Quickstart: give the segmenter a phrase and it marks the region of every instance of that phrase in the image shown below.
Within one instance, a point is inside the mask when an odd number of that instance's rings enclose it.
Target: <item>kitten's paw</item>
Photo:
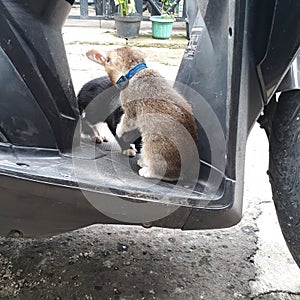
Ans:
[[[101,144],[103,142],[107,142],[108,140],[104,137],[98,136],[97,134],[97,136],[89,134],[81,133],[81,139],[83,142],[90,143],[96,143]]]
[[[139,175],[146,178],[155,178],[158,176],[155,176],[149,167],[142,167],[139,171]]]
[[[98,136],[96,136],[95,138],[94,136],[95,143],[101,144],[103,141],[102,137]]]
[[[146,164],[145,164],[143,159],[141,158],[137,161],[137,165],[141,167],[141,168],[146,167]]]
[[[94,137],[95,142],[101,144],[103,142],[108,142],[108,139],[104,136],[98,136],[100,135]]]
[[[119,123],[117,126],[116,131],[116,135],[120,138],[124,133],[123,129],[121,124]]]
[[[122,150],[122,154],[129,157],[133,157],[136,156],[136,151],[132,149],[128,149],[126,150]]]
[[[108,142],[108,140],[106,136],[102,136],[102,141],[104,142]]]

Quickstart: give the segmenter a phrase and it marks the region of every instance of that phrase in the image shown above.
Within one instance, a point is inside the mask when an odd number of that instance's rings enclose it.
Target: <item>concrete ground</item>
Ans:
[[[250,135],[247,146],[244,200],[244,215],[242,221],[233,228],[220,230],[210,230],[186,232],[156,228],[146,229],[139,227],[96,225],[50,238],[25,240],[0,238],[0,299],[126,299],[214,300],[250,299],[257,300],[291,300],[300,299],[300,270],[293,261],[284,242],[275,214],[270,188],[266,172],[268,163],[268,145],[264,132],[255,126]],[[64,29],[64,37],[74,85],[76,92],[86,81],[105,74],[100,67],[86,59],[84,53],[91,48],[106,50],[125,44],[124,40],[116,37],[110,21],[107,28],[99,28],[96,21],[83,28],[80,22],[69,21]],[[184,27],[179,24],[171,40],[161,41],[152,39],[147,23],[141,33],[141,37],[135,40],[130,40],[129,44],[141,47],[148,55],[148,65],[160,70],[162,74],[170,80],[174,79],[185,46],[187,42],[184,38]]]

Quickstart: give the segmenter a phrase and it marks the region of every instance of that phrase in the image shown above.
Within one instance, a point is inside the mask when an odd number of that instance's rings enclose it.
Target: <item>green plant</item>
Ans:
[[[170,7],[171,7],[171,3],[170,0],[161,0],[162,5],[161,12],[161,18],[164,19],[170,19],[175,21],[175,19],[174,15],[167,12]]]
[[[113,0],[115,1],[115,5],[118,5],[119,7],[120,16],[124,17],[129,16],[135,13],[136,11],[135,5],[135,1],[133,0]]]
[[[171,6],[170,0],[161,0],[162,6],[162,14],[166,14],[166,12]]]

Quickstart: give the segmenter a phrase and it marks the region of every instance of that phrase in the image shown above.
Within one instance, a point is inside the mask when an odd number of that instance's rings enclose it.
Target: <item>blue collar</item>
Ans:
[[[143,69],[147,68],[147,67],[146,63],[143,62],[138,64],[129,70],[125,75],[121,76],[117,82],[117,85],[127,81],[134,77],[137,73]]]

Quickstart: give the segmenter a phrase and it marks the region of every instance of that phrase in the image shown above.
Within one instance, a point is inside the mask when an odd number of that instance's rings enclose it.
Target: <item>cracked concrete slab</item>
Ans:
[[[263,131],[256,125],[248,139],[246,159],[245,194],[253,195],[255,188],[255,194],[257,198],[258,212],[256,220],[256,224],[259,230],[256,232],[257,238],[257,250],[253,258],[254,265],[256,270],[255,279],[250,281],[251,293],[251,299],[272,299],[276,300],[285,299],[300,299],[300,270],[294,261],[285,243],[277,218],[274,205],[272,199],[271,189],[266,171],[268,168],[268,141]]]
[[[257,300],[298,300],[299,298],[299,293],[296,294],[288,292],[274,291],[273,292],[269,291],[269,292],[264,293],[250,299]]]

